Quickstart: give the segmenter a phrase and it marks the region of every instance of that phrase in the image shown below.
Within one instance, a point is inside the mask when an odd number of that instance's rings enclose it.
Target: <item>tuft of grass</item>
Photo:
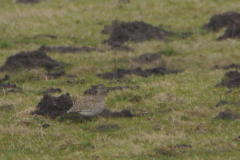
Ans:
[[[4,40],[0,40],[0,49],[10,49],[13,45],[11,41]]]

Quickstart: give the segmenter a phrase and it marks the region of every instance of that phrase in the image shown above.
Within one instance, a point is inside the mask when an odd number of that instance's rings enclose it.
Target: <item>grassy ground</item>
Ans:
[[[5,110],[0,110],[0,159],[115,159],[239,159],[239,142],[232,140],[240,135],[239,120],[233,120],[229,121],[212,119],[220,112],[228,108],[235,112],[239,112],[238,105],[226,105],[215,109],[215,104],[221,100],[238,101],[239,95],[239,89],[235,89],[230,93],[226,93],[227,88],[214,88],[224,75],[225,70],[209,70],[214,64],[225,65],[231,63],[238,63],[240,59],[239,52],[239,40],[229,39],[221,42],[214,39],[222,34],[223,30],[218,33],[207,33],[201,28],[213,14],[229,11],[239,11],[240,2],[236,0],[197,0],[193,1],[185,0],[172,0],[168,1],[158,0],[131,0],[131,3],[120,3],[116,0],[93,0],[89,1],[83,0],[46,0],[34,5],[15,4],[11,1],[0,0],[0,65],[4,64],[8,56],[16,54],[17,52],[34,50],[43,44],[65,46],[69,45],[80,47],[84,45],[108,49],[107,45],[100,43],[109,36],[100,34],[104,26],[109,24],[116,19],[127,21],[139,20],[156,25],[162,24],[168,30],[181,32],[186,31],[194,32],[192,36],[186,39],[178,39],[168,42],[154,40],[142,43],[126,43],[136,49],[131,53],[107,51],[103,53],[95,52],[83,54],[70,54],[48,53],[53,59],[73,64],[66,67],[66,73],[78,75],[78,79],[86,79],[86,84],[66,84],[66,77],[48,81],[44,75],[46,71],[42,69],[9,73],[11,83],[15,83],[23,89],[24,93],[9,93],[1,88],[0,95],[0,105],[14,104],[14,109],[9,111]],[[145,116],[132,118],[96,118],[92,122],[76,123],[69,121],[60,122],[46,117],[30,116],[29,112],[35,107],[42,97],[43,87],[60,87],[64,93],[68,92],[73,96],[81,96],[84,90],[99,83],[111,86],[121,85],[140,86],[140,90],[133,90],[113,91],[108,94],[106,107],[118,111],[125,109],[136,108],[149,111]],[[94,74],[113,70],[114,66],[126,68],[134,66],[128,61],[130,57],[134,57],[147,52],[156,52],[162,50],[170,50],[177,53],[167,57],[170,68],[185,68],[184,72],[176,75],[156,76],[145,78],[137,76],[129,76],[120,81],[98,79]],[[118,124],[121,129],[102,132],[96,132],[95,128],[103,124]],[[57,35],[57,39],[42,38],[36,39],[29,38],[39,34],[50,34]],[[177,144],[191,144],[192,148],[179,150],[172,148]],[[46,123],[50,124],[49,128],[44,129],[40,127]],[[30,126],[23,125],[25,121],[30,122]],[[112,63],[116,54],[116,64]],[[1,78],[7,73],[0,73]],[[53,94],[57,97],[61,94]],[[141,66],[145,68],[150,66]]]

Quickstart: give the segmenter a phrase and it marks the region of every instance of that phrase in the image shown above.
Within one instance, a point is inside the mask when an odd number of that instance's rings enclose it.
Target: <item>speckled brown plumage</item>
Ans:
[[[105,96],[107,92],[107,88],[103,85],[100,85],[98,88],[98,92],[96,96],[87,96],[83,98],[77,100],[74,105],[70,109],[67,113],[69,113],[74,112],[86,117],[96,116],[96,115],[100,114],[105,107]]]

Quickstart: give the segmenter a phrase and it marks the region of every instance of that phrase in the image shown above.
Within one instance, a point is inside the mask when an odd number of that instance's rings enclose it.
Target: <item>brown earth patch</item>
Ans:
[[[61,67],[61,65],[55,60],[48,56],[47,55],[44,51],[39,50],[35,50],[37,51],[25,52],[23,51],[16,54],[7,58],[7,60],[4,65],[0,67],[0,72],[3,71],[8,71],[13,72],[11,71],[16,71],[22,68],[27,69],[38,68],[42,67],[47,69],[48,71],[57,67]]]
[[[239,69],[240,68],[240,64],[231,63],[231,64],[223,66],[216,65],[211,69],[229,69],[234,68]]]
[[[52,52],[67,53],[82,53],[95,51],[104,52],[104,50],[92,47],[89,47],[85,46],[81,47],[65,46],[47,46],[43,45],[38,49],[46,52]]]
[[[176,36],[180,38],[185,38],[192,34],[193,33],[188,32],[184,33],[176,33],[165,30],[162,27],[158,26],[154,26],[141,21],[125,22],[121,22],[117,20],[112,21],[112,25],[108,25],[104,27],[104,29],[100,32],[103,34],[110,34],[109,38],[107,40],[103,41],[103,43],[107,43],[108,45],[113,46],[116,44],[123,44],[128,41],[138,42],[142,42],[147,41],[153,39],[160,40],[164,40],[168,36]]]
[[[10,82],[4,83],[3,84],[0,80],[0,88],[5,88],[9,91],[7,92],[22,92],[22,89],[15,84],[11,84]]]
[[[221,28],[226,27],[235,20],[240,20],[240,13],[236,12],[225,12],[227,13],[217,14],[211,17],[209,22],[204,25],[204,29],[216,32],[220,30]]]
[[[29,114],[33,115],[36,114],[38,115],[49,116],[52,118],[56,118],[58,116],[62,115],[67,114],[67,112],[73,105],[73,103],[69,94],[67,93],[58,97],[54,97],[47,94],[43,96],[43,97],[36,107],[37,109]]]
[[[216,87],[222,86],[230,88],[235,88],[240,87],[240,72],[239,72],[236,70],[232,71],[229,71],[225,73],[224,77],[220,83],[215,86]]]
[[[118,79],[124,77],[124,75],[138,75],[143,77],[147,77],[153,75],[159,75],[172,74],[176,74],[182,72],[183,70],[176,69],[174,70],[168,70],[164,67],[160,67],[150,68],[143,71],[140,67],[136,67],[138,68],[130,69],[117,69],[117,71],[115,72],[106,72],[102,74],[97,74],[98,77],[101,77],[105,79]]]
[[[97,95],[98,87],[103,84],[97,84],[99,85],[94,85],[90,88],[84,91],[84,95]],[[112,87],[104,86],[107,88],[107,92],[115,90],[121,90],[125,88],[132,89],[130,90],[134,89],[138,89],[141,87],[137,86],[132,87],[128,86],[118,86]]]
[[[233,113],[228,109],[223,112],[220,112],[218,116],[217,114],[216,118],[215,116],[214,119],[218,119],[229,120],[239,119],[240,117],[238,114]]]
[[[217,38],[217,40],[223,40],[229,38],[236,38],[240,37],[240,18],[237,22],[237,20],[230,22],[229,23],[226,30],[225,31],[223,35]]]
[[[111,34],[108,40],[104,41],[105,42],[110,45],[115,45],[113,44],[118,43],[122,44],[128,41],[139,42],[143,42],[151,39],[164,40],[166,36],[170,36],[174,35],[174,33],[169,31],[164,30],[163,28],[154,26],[150,24],[145,23],[141,21],[127,22],[120,22],[114,21],[112,24],[112,26],[105,26],[105,27],[103,31],[100,32],[103,33],[107,33],[111,32]]]

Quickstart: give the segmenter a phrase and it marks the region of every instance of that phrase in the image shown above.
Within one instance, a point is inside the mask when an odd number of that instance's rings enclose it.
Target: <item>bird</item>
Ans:
[[[98,88],[98,92],[96,96],[87,96],[81,99],[77,99],[73,106],[66,112],[69,113],[77,113],[82,116],[85,117],[91,117],[96,116],[102,112],[105,107],[105,96],[108,91],[108,89],[106,86],[102,85],[101,84]]]

